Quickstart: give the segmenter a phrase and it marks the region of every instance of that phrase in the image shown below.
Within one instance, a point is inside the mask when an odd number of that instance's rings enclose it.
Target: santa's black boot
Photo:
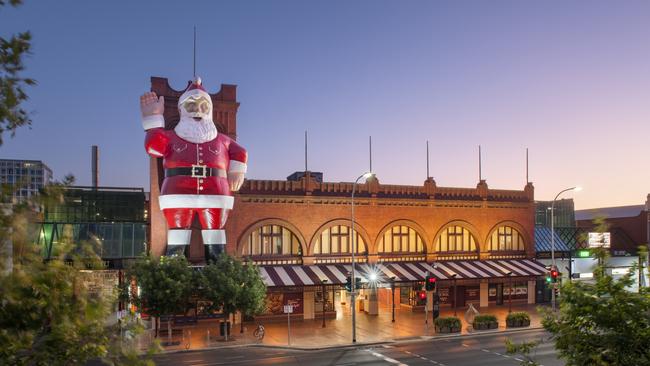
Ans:
[[[209,245],[205,245],[205,255],[206,263],[215,262],[217,262],[216,261],[220,254],[225,252],[225,245],[221,244],[211,244]]]
[[[168,243],[165,256],[171,256],[182,255],[187,257],[187,251],[188,245],[169,245]]]

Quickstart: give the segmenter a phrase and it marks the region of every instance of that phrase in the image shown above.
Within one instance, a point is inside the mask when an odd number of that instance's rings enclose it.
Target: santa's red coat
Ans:
[[[202,178],[195,178],[188,175],[178,175],[164,178],[159,201],[161,209],[172,208],[220,208],[231,209],[233,205],[233,199],[225,172],[237,172],[246,173],[247,154],[246,150],[225,134],[220,133],[213,140],[203,143],[193,143],[182,139],[172,130],[166,130],[162,128],[153,128],[146,131],[145,148],[148,154],[154,157],[163,158],[164,169],[185,167],[190,168],[194,165],[201,165],[222,170],[224,174]]]

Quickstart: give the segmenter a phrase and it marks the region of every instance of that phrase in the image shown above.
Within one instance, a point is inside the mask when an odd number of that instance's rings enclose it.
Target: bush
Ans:
[[[461,327],[461,323],[459,318],[455,317],[447,317],[445,318],[437,318],[435,321],[435,325],[436,331],[442,333],[459,332]]]
[[[473,328],[478,330],[493,329],[498,329],[498,323],[495,315],[486,314],[484,315],[477,315],[474,320],[473,324]]]
[[[506,318],[506,323],[508,327],[514,327],[529,326],[530,324],[530,317],[528,313],[526,312],[511,312]]]

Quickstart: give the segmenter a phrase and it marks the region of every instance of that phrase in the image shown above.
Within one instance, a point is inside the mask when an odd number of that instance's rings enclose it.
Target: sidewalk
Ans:
[[[195,325],[175,326],[174,329],[182,328],[182,333],[176,332],[171,339],[179,344],[164,347],[165,351],[222,347],[235,347],[245,345],[260,345],[282,347],[288,346],[287,322],[264,323],[266,337],[260,342],[252,335],[257,324],[251,323],[244,324],[244,332],[240,334],[240,324],[235,324],[231,331],[231,340],[226,342],[219,334],[219,323],[215,321],[206,321]],[[426,336],[437,336],[430,318],[428,327],[424,323],[424,313],[413,313],[409,311],[396,309],[395,322],[391,322],[391,308],[381,308],[379,315],[371,316],[359,311],[356,317],[356,334],[357,342],[362,344],[386,342],[400,340],[415,339]],[[299,321],[291,320],[291,347],[298,348],[313,349],[326,347],[350,345],[352,338],[352,321],[349,307],[337,308],[337,319],[326,320],[324,329],[320,319]],[[506,330],[505,319],[508,313],[508,305],[476,309],[482,314],[491,314],[496,316],[499,323],[499,331]],[[531,315],[531,328],[541,327],[541,318],[536,309],[538,305],[513,305],[512,311],[526,311]],[[457,316],[461,319],[462,325],[461,334],[478,334],[486,331],[477,331],[469,332],[464,318],[467,307],[457,310]],[[159,337],[162,343],[168,340],[166,324],[162,323]],[[151,341],[152,335],[146,334],[140,341],[143,348]],[[453,310],[441,310],[441,317],[453,316]],[[210,340],[206,337],[210,331]]]

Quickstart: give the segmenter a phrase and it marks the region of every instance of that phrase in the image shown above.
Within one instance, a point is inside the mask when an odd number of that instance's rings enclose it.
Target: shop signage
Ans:
[[[593,278],[593,273],[580,273],[579,276],[579,278]]]
[[[628,273],[629,271],[629,269],[627,268],[613,268],[612,271],[612,275],[624,275]]]
[[[601,247],[606,248],[611,248],[611,233],[607,232],[602,233],[594,232],[588,232],[588,242],[589,248],[597,248]]]

